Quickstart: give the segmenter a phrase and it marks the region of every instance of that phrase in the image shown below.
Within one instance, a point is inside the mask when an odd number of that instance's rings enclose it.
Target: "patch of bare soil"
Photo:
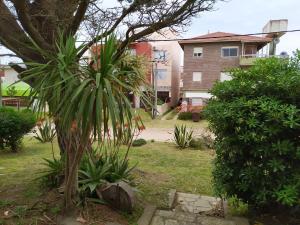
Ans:
[[[62,197],[57,190],[48,191],[36,199],[29,200],[21,197],[23,195],[18,193],[22,189],[18,189],[0,192],[0,225],[56,225],[58,217],[62,214]],[[123,225],[128,225],[127,219],[120,213],[104,205],[92,203],[88,203],[85,208],[78,208],[77,214],[80,219],[82,224],[91,225],[103,225],[108,222],[117,222]]]

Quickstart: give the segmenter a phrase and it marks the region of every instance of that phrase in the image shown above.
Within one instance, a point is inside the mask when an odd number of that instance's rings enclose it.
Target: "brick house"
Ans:
[[[195,106],[204,104],[206,99],[210,98],[209,90],[210,90],[216,81],[222,81],[230,79],[230,75],[227,71],[233,68],[242,67],[247,67],[251,66],[257,57],[265,57],[268,53],[265,54],[259,53],[262,48],[270,43],[273,39],[269,37],[263,37],[231,34],[233,33],[216,32],[181,41],[179,43],[184,51],[184,67],[181,79],[181,94],[183,98],[187,100],[188,104]]]

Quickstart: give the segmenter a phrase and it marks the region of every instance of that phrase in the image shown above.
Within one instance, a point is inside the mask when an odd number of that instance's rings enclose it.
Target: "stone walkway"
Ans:
[[[173,210],[157,210],[154,215],[150,224],[151,225],[247,225],[249,224],[247,220],[243,218],[234,218],[226,219],[218,217],[208,216],[220,209],[221,204],[221,200],[213,197],[196,195],[192,194],[182,193],[177,193],[174,195],[174,199],[171,205]]]

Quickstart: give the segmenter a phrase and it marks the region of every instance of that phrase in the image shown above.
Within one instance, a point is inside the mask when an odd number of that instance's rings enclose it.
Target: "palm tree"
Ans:
[[[67,210],[74,207],[74,199],[77,193],[77,179],[78,165],[85,151],[90,148],[94,140],[98,140],[98,144],[101,144],[109,134],[116,145],[125,127],[132,126],[133,112],[129,101],[126,94],[129,92],[140,93],[140,87],[145,84],[144,71],[141,59],[135,59],[124,52],[121,56],[118,52],[118,42],[115,36],[112,35],[103,41],[103,45],[100,46],[100,54],[94,54],[92,63],[86,64],[79,63],[77,56],[80,50],[85,46],[75,47],[76,39],[72,37],[65,38],[61,37],[57,44],[57,54],[52,55],[39,49],[47,60],[45,64],[35,63],[28,63],[29,70],[27,70],[24,79],[29,79],[33,80],[33,90],[31,96],[39,100],[35,110],[42,112],[47,104],[51,115],[55,118],[56,124],[61,132],[58,133],[58,137],[67,136],[68,143],[65,143],[66,162],[65,181],[65,207]],[[111,127],[113,132],[109,132]]]

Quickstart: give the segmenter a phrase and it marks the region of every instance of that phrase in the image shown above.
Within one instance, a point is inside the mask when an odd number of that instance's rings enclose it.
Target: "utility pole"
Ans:
[[[166,56],[166,51],[164,50],[159,50],[154,47],[153,50],[154,56],[152,61],[152,81],[154,92],[154,104],[152,108],[152,118],[155,119],[157,115],[157,111],[158,91],[157,92],[158,86],[158,63],[162,63],[165,64],[167,63]]]
[[[158,62],[154,60],[153,62],[152,73],[152,79],[154,94],[154,103],[152,111],[152,119],[155,119],[157,115],[157,70],[158,66],[157,64]]]

